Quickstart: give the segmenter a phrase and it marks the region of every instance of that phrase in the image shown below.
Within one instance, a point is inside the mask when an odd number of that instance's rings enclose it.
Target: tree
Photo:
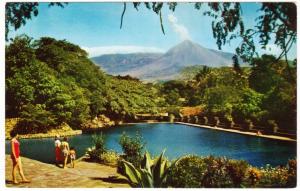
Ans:
[[[249,83],[250,87],[257,91],[261,93],[266,93],[273,89],[274,87],[282,81],[286,81],[287,80],[291,82],[291,83],[295,82],[295,77],[296,79],[295,72],[291,75],[289,75],[290,71],[289,67],[286,63],[281,61],[277,61],[275,57],[271,55],[262,55],[262,57],[260,58],[255,58],[252,63],[252,69],[251,73],[249,77]]]
[[[241,100],[233,104],[233,109],[232,107],[233,112],[232,114],[236,120],[241,121],[245,119],[250,119],[258,121],[262,118],[265,113],[262,108],[263,94],[261,94],[255,91],[250,88],[244,88],[241,92],[240,99]]]
[[[30,19],[34,16],[38,16],[38,9],[39,3],[35,2],[21,2],[17,3],[13,2],[7,2],[5,8],[5,37],[7,42],[8,40],[8,34],[10,30],[10,27],[13,27],[15,31],[16,30],[20,28],[21,26],[26,24],[26,20]],[[54,2],[48,4],[49,7],[56,5],[61,7],[65,7],[63,5],[67,3],[52,3]]]
[[[32,38],[29,37],[25,35],[21,35],[21,36],[16,37],[10,45],[5,47],[5,59],[6,57],[5,64],[5,71],[6,77],[11,77],[15,73],[18,68],[28,65],[31,61],[35,59],[35,55],[32,43]]]

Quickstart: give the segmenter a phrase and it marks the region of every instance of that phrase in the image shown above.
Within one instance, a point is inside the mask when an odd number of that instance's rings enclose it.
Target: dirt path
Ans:
[[[22,158],[24,173],[27,178],[31,180],[31,183],[24,183],[16,185],[12,184],[11,169],[12,171],[12,162],[9,155],[6,155],[6,166],[5,171],[6,186],[9,187],[37,188],[63,188],[67,187],[76,188],[82,187],[89,188],[112,188],[116,187],[119,188],[130,187],[127,183],[126,179],[122,176],[116,172],[116,168],[103,165],[99,164],[82,161],[78,161],[74,169],[72,168],[63,169],[56,166],[52,164],[48,164],[44,163],[34,160],[26,158]],[[20,182],[20,175],[17,175]]]

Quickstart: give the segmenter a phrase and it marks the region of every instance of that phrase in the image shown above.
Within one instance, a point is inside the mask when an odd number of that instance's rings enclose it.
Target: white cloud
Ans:
[[[148,53],[161,52],[165,52],[164,50],[156,47],[152,47],[136,46],[132,45],[126,46],[122,46],[117,45],[113,46],[108,46],[90,47],[81,47],[88,52],[89,56],[89,57],[93,57],[98,56],[105,54],[115,54],[120,53],[118,54],[136,53]]]
[[[169,14],[168,17],[169,22],[170,22],[173,29],[179,36],[181,40],[191,40],[191,39],[188,29],[183,25],[178,23],[178,19],[172,14]]]

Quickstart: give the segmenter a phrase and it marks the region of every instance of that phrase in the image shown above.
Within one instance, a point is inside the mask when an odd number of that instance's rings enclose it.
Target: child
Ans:
[[[76,152],[74,148],[75,147],[71,147],[69,153],[71,161],[71,165],[73,169],[75,166]]]

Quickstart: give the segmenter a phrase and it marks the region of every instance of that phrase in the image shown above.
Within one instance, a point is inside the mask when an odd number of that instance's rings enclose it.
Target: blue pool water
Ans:
[[[286,164],[288,159],[296,158],[296,143],[292,142],[275,140],[258,137],[225,132],[214,130],[178,124],[159,123],[157,124],[144,124],[124,125],[117,127],[103,130],[103,134],[107,135],[107,148],[121,153],[122,150],[118,142],[123,131],[130,135],[135,135],[137,131],[142,135],[143,139],[146,143],[146,149],[152,154],[156,155],[160,154],[163,149],[166,149],[166,155],[170,160],[186,154],[195,154],[205,156],[211,155],[220,156],[224,156],[235,159],[243,159],[255,166],[264,166],[267,164],[274,166]],[[36,139],[20,140],[21,144],[21,152],[23,156],[45,162],[50,163],[54,162],[54,142],[53,138],[46,138],[44,139]],[[79,156],[84,155],[86,148],[92,146],[92,134],[84,134],[68,138],[70,145],[75,147]],[[6,140],[6,154],[10,154],[10,143]]]

